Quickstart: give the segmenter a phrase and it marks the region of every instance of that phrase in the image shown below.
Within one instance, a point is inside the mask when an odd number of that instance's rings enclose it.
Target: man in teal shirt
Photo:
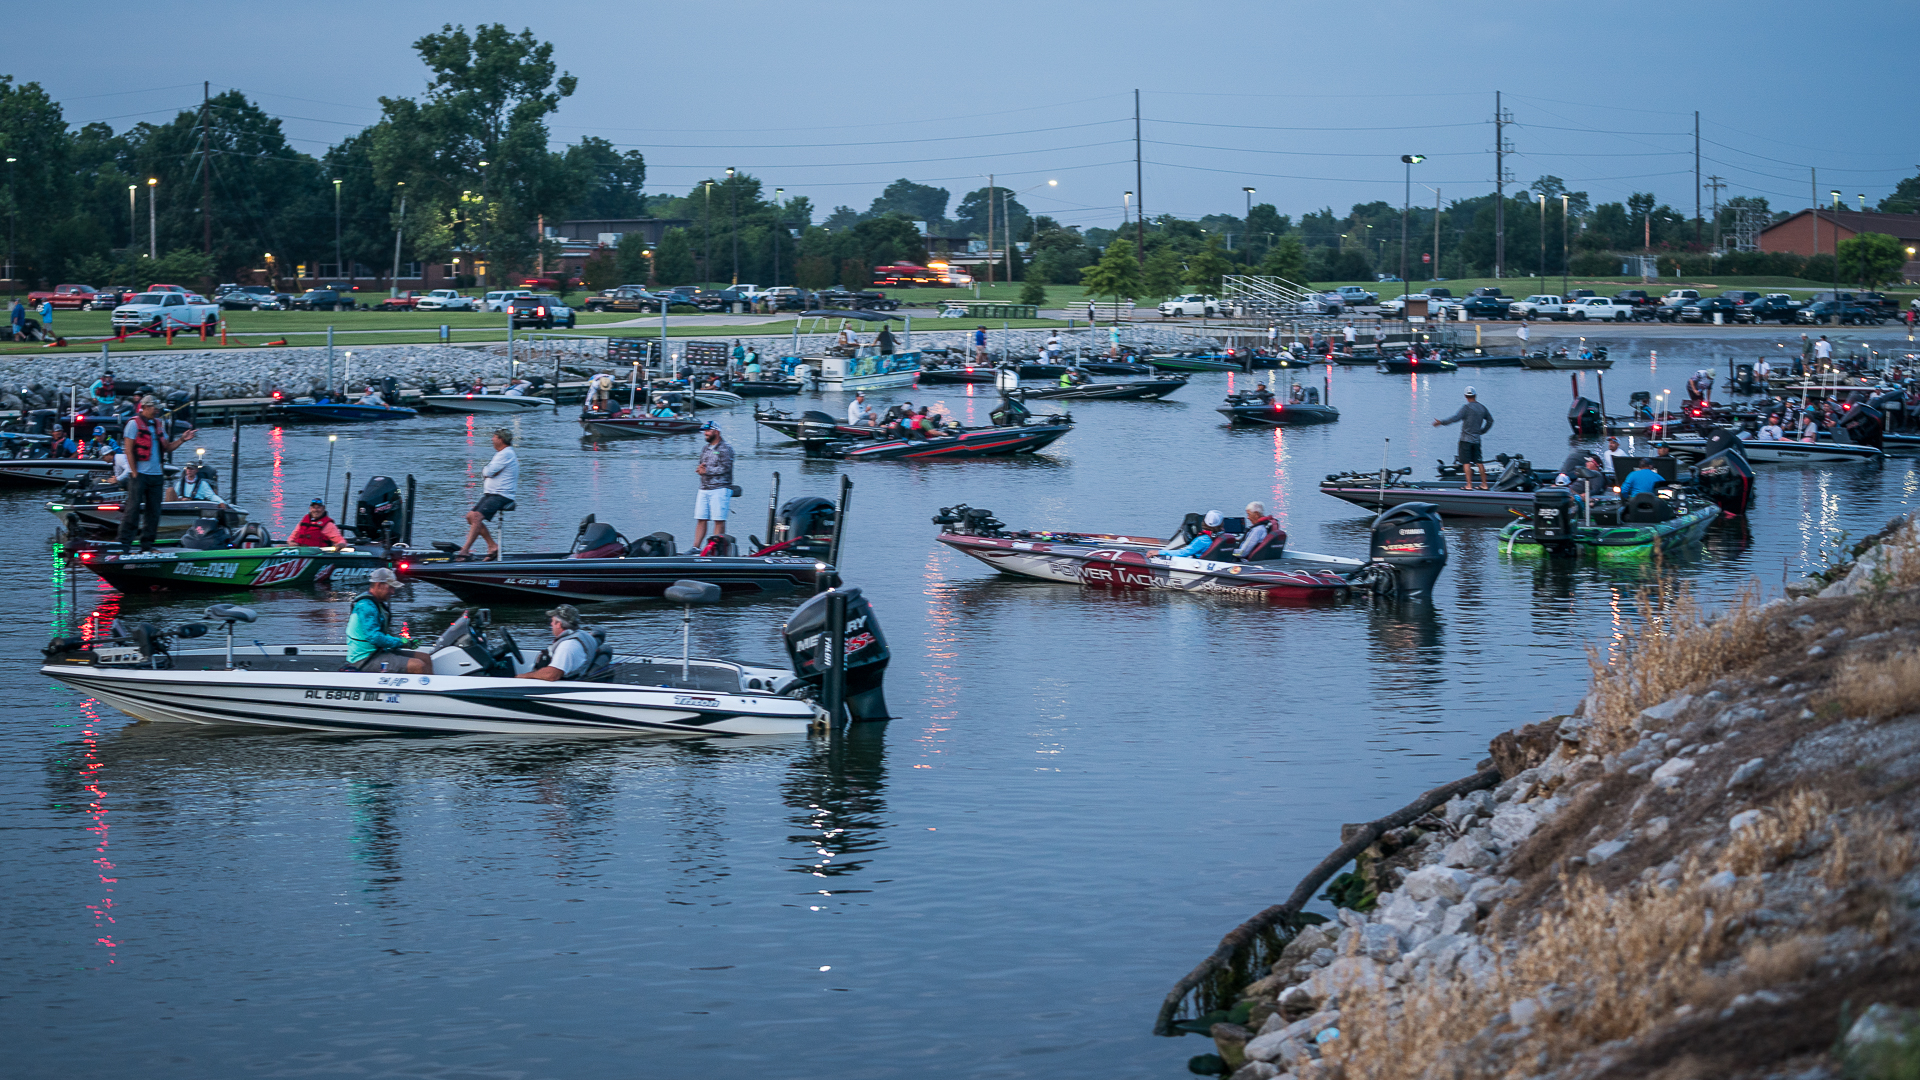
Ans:
[[[430,663],[425,653],[411,650],[416,643],[412,638],[396,636],[389,631],[391,616],[389,601],[398,579],[391,569],[379,568],[370,573],[367,590],[353,599],[347,631],[349,643],[348,666],[366,672],[379,671],[384,663],[388,670],[417,674],[431,673]]]

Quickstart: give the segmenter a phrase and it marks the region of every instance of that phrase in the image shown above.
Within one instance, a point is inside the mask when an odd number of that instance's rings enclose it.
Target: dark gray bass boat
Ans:
[[[1159,400],[1187,385],[1188,378],[1175,376],[1162,376],[1154,379],[1108,383],[1088,383],[1067,387],[1020,387],[1008,392],[1022,399],[1074,400]]]
[[[1534,505],[1534,491],[1552,484],[1554,473],[1534,469],[1525,458],[1502,455],[1495,462],[1506,466],[1491,482],[1490,488],[1468,488],[1463,480],[1445,478],[1429,481],[1407,481],[1412,468],[1365,473],[1331,474],[1319,486],[1323,493],[1367,509],[1377,511],[1412,502],[1432,503],[1443,516],[1508,519],[1514,512],[1529,513]],[[1596,496],[1596,508],[1609,500],[1618,503],[1616,494]]]

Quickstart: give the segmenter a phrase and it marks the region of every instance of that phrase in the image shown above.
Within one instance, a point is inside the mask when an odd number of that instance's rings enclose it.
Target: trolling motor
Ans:
[[[948,531],[961,535],[978,536],[1001,536],[1005,523],[996,519],[990,510],[972,508],[964,504],[958,504],[952,507],[941,508],[931,522],[948,527]]]

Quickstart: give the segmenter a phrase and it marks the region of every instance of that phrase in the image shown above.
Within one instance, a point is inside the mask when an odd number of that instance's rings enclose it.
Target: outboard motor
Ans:
[[[1554,554],[1572,554],[1577,549],[1574,540],[1574,514],[1575,500],[1572,492],[1563,486],[1539,489],[1534,493],[1532,519],[1534,536],[1537,542]]]
[[[1493,486],[1494,491],[1530,491],[1535,488],[1536,482],[1530,462],[1522,456],[1509,459]]]
[[[820,664],[826,639],[829,598],[839,594],[847,598],[844,650],[846,706],[853,722],[880,721],[890,719],[883,693],[882,680],[890,656],[886,640],[869,603],[857,586],[818,594],[799,607],[786,623],[782,633],[793,669],[801,681],[817,689],[823,688],[825,674]]]
[[[217,516],[202,516],[179,539],[179,547],[188,550],[218,550],[232,547],[232,533]]]
[[[1732,388],[1736,393],[1747,394],[1757,392],[1760,388],[1754,374],[1754,364],[1738,364],[1735,368],[1735,372],[1732,382]]]
[[[575,559],[590,559],[618,557],[626,552],[627,544],[611,524],[597,521],[586,526],[577,542],[578,548],[571,557]]]
[[[1003,427],[1022,426],[1031,415],[1031,411],[1020,401],[1003,396],[1001,405],[989,414],[994,425]]]
[[[1599,405],[1595,402],[1582,396],[1575,399],[1568,413],[1568,420],[1574,434],[1585,436],[1597,435],[1601,432],[1604,421]]]
[[[1306,387],[1305,392],[1306,404],[1320,404],[1320,392],[1318,388],[1314,387]]]
[[[1405,598],[1429,598],[1434,584],[1449,559],[1438,508],[1432,503],[1411,502],[1398,505],[1378,515],[1371,528],[1370,563],[1391,568],[1392,574],[1384,579],[1382,591],[1390,590]]]
[[[1844,432],[1847,440],[1853,443],[1879,449],[1883,448],[1884,414],[1871,405],[1862,402],[1849,405],[1847,411],[1837,425],[1838,432]]]
[[[1005,524],[994,518],[991,511],[959,504],[952,507],[944,508],[932,519],[933,523],[944,526],[950,531],[961,535],[978,536],[999,536]],[[1191,519],[1199,515],[1189,515]]]
[[[802,414],[796,437],[799,441],[818,441],[836,438],[838,434],[836,428],[838,423],[834,417],[824,412],[816,410],[808,410]]]
[[[393,479],[383,476],[370,477],[356,499],[354,522],[355,531],[362,540],[383,543],[396,543],[401,537],[403,502],[398,486]]]
[[[827,559],[837,524],[837,508],[833,502],[820,496],[801,496],[787,501],[780,509],[774,534],[768,541],[769,545],[791,541],[783,551],[796,555],[821,560]]]

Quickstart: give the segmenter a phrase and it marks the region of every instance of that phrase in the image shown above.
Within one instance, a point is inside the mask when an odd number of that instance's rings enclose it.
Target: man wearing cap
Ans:
[[[159,419],[160,400],[152,394],[141,397],[138,413],[124,425],[123,437],[131,473],[127,481],[127,492],[118,539],[123,547],[130,547],[137,537],[142,550],[153,550],[166,486],[162,458],[196,436],[196,430],[190,428],[177,439],[165,438],[166,424]]]
[[[291,543],[296,546],[315,547],[343,546],[345,542],[342,532],[328,514],[323,499],[315,497],[310,503],[310,508],[297,525],[290,539]]]
[[[468,514],[469,532],[458,554],[466,557],[477,539],[484,539],[488,546],[488,558],[498,557],[500,547],[484,524],[511,502],[517,490],[518,462],[512,446],[513,433],[505,428],[496,430],[492,437],[495,454],[483,471],[484,481],[483,495]]]
[[[1472,490],[1474,486],[1473,474],[1478,471],[1480,487],[1485,490],[1488,486],[1485,468],[1482,459],[1481,436],[1494,425],[1489,409],[1477,401],[1475,387],[1469,386],[1464,391],[1465,403],[1452,417],[1432,421],[1435,427],[1460,423],[1462,428],[1457,447],[1456,462],[1461,465],[1465,489]]]
[[[166,496],[171,500],[206,502],[219,502],[220,498],[212,483],[204,475],[205,471],[199,461],[191,461],[184,466],[175,485],[170,488]]]
[[[396,636],[390,632],[391,616],[389,602],[398,578],[390,568],[374,569],[369,576],[367,590],[353,598],[347,630],[349,649],[347,659],[349,667],[365,672],[385,670],[427,675],[431,670],[427,654],[414,650],[415,642],[412,638]]]
[[[870,423],[864,392],[857,391],[855,397],[848,407],[847,422],[850,426],[858,426]]]
[[[532,670],[521,674],[516,678],[549,681],[580,678],[585,674],[599,643],[592,635],[583,629],[578,611],[574,606],[563,604],[547,612],[554,643],[539,655]]]
[[[725,441],[719,428],[711,421],[701,427],[706,444],[701,452],[695,470],[700,479],[700,489],[696,498],[696,528],[692,548],[697,553],[704,543],[711,523],[714,535],[723,534],[729,511],[733,480],[732,473],[735,455],[733,448]]]

